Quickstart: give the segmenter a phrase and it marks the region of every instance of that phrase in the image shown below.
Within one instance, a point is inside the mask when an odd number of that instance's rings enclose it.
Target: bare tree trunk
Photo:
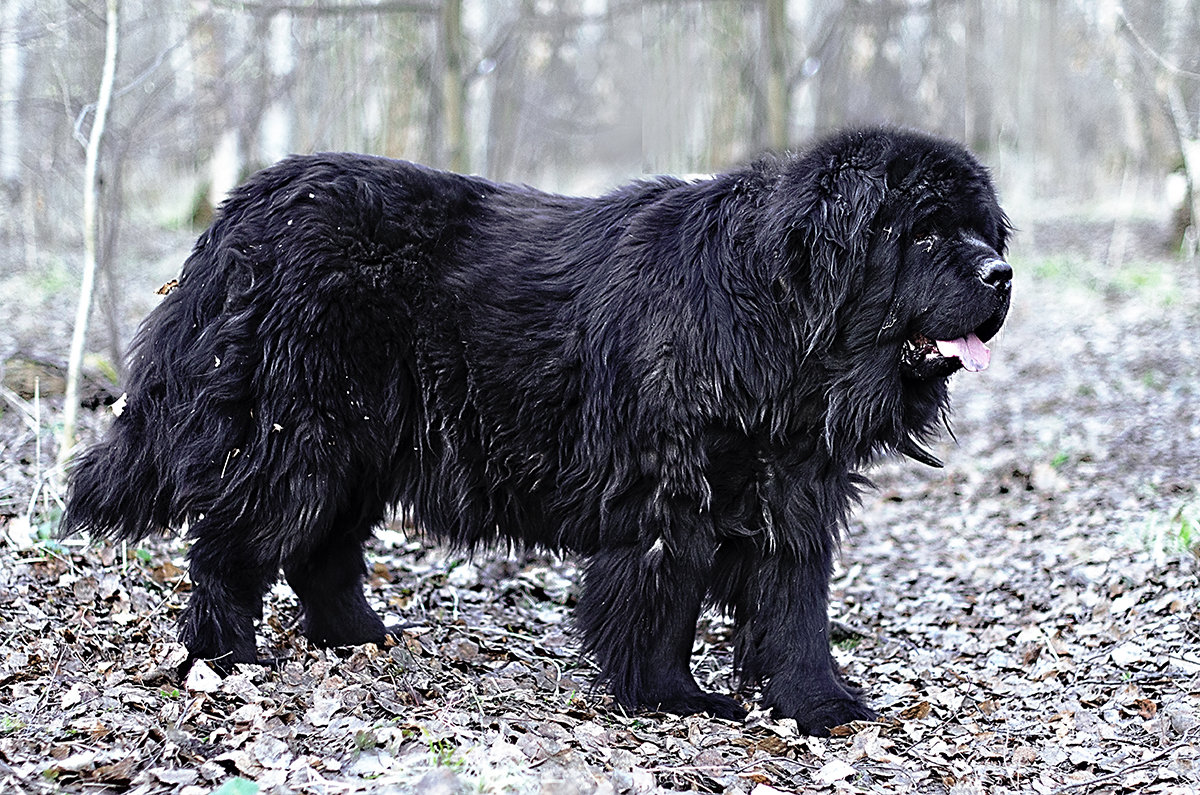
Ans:
[[[214,211],[230,190],[236,186],[242,173],[246,149],[242,115],[236,111],[237,93],[221,92],[221,78],[231,67],[231,52],[242,50],[243,42],[239,37],[244,26],[234,25],[232,31],[220,23],[209,3],[199,3],[194,6],[196,16],[188,37],[188,46],[195,60],[188,70],[196,84],[199,102],[210,109],[210,126],[216,137],[215,143],[208,137],[204,143],[212,147],[208,155],[208,181],[206,194],[201,201],[197,196],[193,222],[207,227]]]
[[[1173,75],[1166,79],[1165,98],[1168,111],[1173,123],[1182,160],[1182,164],[1187,187],[1185,211],[1189,217],[1187,226],[1184,230],[1181,246],[1183,256],[1189,260],[1195,260],[1200,252],[1200,130],[1193,128],[1189,122],[1190,115],[1184,101],[1182,91]]]
[[[267,52],[269,65],[268,95],[265,99],[268,105],[261,121],[259,137],[261,161],[265,164],[274,163],[292,152],[293,125],[291,104],[288,93],[296,60],[292,42],[292,15],[285,11],[281,11],[270,17]]]
[[[1154,48],[1133,25],[1122,9],[1117,12],[1122,32],[1153,64],[1149,68],[1154,78],[1155,91],[1170,123],[1181,158],[1187,189],[1184,208],[1185,226],[1181,243],[1182,253],[1186,259],[1195,260],[1200,254],[1200,116],[1188,108],[1181,81],[1196,80],[1198,75],[1179,66],[1188,53],[1186,21],[1192,19],[1192,0],[1176,0],[1165,18],[1167,46],[1165,54],[1156,52]]]
[[[766,98],[768,147],[778,150],[784,150],[789,144],[790,88],[787,71],[787,13],[785,0],[766,0],[766,8],[764,16],[764,27],[767,57]]]
[[[462,68],[463,60],[462,0],[444,0],[441,24],[443,59],[442,90],[445,148],[448,169],[464,173],[468,168],[465,122],[465,86]]]
[[[84,264],[68,367],[63,423],[59,444],[58,462],[61,469],[73,453],[76,441],[76,419],[79,402],[78,390],[97,266],[99,185],[98,180],[99,155],[113,90],[118,47],[119,0],[106,0],[107,16],[105,56],[94,119],[86,149],[83,208]]]
[[[225,198],[229,191],[236,187],[242,171],[243,159],[241,139],[238,127],[232,125],[223,130],[215,146],[209,162],[209,183],[207,200],[210,208],[215,210]]]
[[[36,265],[36,240],[35,213],[27,211],[33,207],[32,186],[22,186],[22,131],[21,104],[22,88],[25,78],[25,53],[19,42],[18,30],[24,13],[24,0],[0,0],[0,199],[9,210],[0,210],[0,234],[20,234],[25,244],[26,268]]]
[[[514,177],[513,166],[520,137],[523,92],[529,81],[528,57],[530,35],[527,30],[529,21],[536,17],[535,0],[521,0],[518,20],[497,39],[499,43],[490,51],[496,65],[491,76],[493,86],[489,100],[490,104],[486,137],[486,155],[483,172],[494,178],[505,179]]]
[[[1168,4],[1167,29],[1167,62],[1163,67],[1164,77],[1159,83],[1178,141],[1187,188],[1185,213],[1190,216],[1188,226],[1184,229],[1181,246],[1184,257],[1194,262],[1200,254],[1200,115],[1195,108],[1189,108],[1181,82],[1197,80],[1197,75],[1180,67],[1194,53],[1195,41],[1190,35],[1185,21],[1196,19],[1195,0],[1174,0]],[[1193,98],[1200,100],[1200,95],[1192,92]]]
[[[963,56],[963,83],[965,87],[963,106],[963,141],[970,146],[978,148],[979,134],[980,129],[977,106],[979,99],[975,65],[981,49],[982,36],[982,9],[976,3],[968,3],[963,11],[965,18]]]
[[[0,0],[0,182],[6,190],[15,191],[19,185],[20,171],[21,120],[18,115],[20,91],[24,73],[24,53],[18,42],[18,28],[22,15],[22,0]]]
[[[121,320],[127,290],[123,289],[121,269],[118,265],[119,242],[124,214],[124,198],[123,181],[125,173],[124,164],[129,160],[130,150],[138,145],[138,137],[125,135],[117,142],[111,139],[105,153],[106,171],[107,177],[104,183],[104,191],[97,209],[100,218],[105,220],[99,239],[97,266],[97,291],[93,303],[91,327],[96,328],[96,317],[101,318],[107,359],[116,375],[115,383],[123,383],[126,370],[124,342],[126,338]],[[100,347],[93,330],[93,349]]]

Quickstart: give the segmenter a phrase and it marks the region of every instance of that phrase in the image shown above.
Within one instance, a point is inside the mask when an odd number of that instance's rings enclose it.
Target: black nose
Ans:
[[[1010,265],[1002,259],[990,259],[981,266],[979,276],[984,283],[996,289],[1005,290],[1010,288],[1013,271]]]

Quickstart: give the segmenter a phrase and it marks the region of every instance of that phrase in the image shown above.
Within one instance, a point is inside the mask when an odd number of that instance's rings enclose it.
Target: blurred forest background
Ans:
[[[1200,264],[1196,257],[1200,188],[1200,0],[0,0],[0,791],[164,793],[225,792],[649,792],[669,789],[719,793],[1100,792],[1178,795],[1200,787],[1200,398]],[[965,141],[992,170],[1013,224],[1014,305],[986,378],[955,378],[955,434],[932,449],[948,463],[939,472],[894,459],[871,472],[878,486],[845,529],[850,552],[832,588],[838,660],[886,718],[842,739],[801,738],[761,716],[748,725],[625,714],[607,704],[568,627],[575,563],[539,555],[467,563],[444,550],[426,551],[395,522],[372,547],[371,604],[405,627],[401,646],[341,653],[314,650],[297,632],[297,603],[286,587],[271,590],[259,635],[284,669],[240,672],[221,683],[176,681],[185,650],[172,640],[186,585],[184,543],[172,537],[132,548],[55,537],[63,497],[52,436],[69,439],[74,407],[113,400],[125,347],[228,188],[287,153],[355,149],[565,192],[595,193],[646,174],[715,172],[767,149],[800,149],[815,135],[860,122],[908,125]],[[732,663],[729,623],[710,615],[698,633],[696,669],[704,688],[726,690]],[[98,274],[89,336],[71,340],[88,267]],[[77,399],[63,385],[67,350],[90,352]],[[94,440],[113,412],[81,411],[80,438]]]
[[[914,126],[965,141],[993,168],[1017,227],[1049,211],[1176,217],[1164,230],[1163,250],[1195,251],[1192,183],[1200,169],[1200,0],[580,0],[110,0],[119,10],[113,90],[96,156],[98,309],[91,347],[119,368],[121,349],[146,306],[123,299],[131,276],[149,267],[153,276],[173,273],[188,242],[227,190],[249,173],[291,152],[356,149],[556,190],[594,192],[641,174],[711,172],[769,149],[797,148],[812,136],[850,123],[883,122]],[[0,0],[0,287],[11,293],[73,293],[81,266],[87,142],[97,119],[109,14],[99,0]],[[66,324],[69,310],[50,319]]]

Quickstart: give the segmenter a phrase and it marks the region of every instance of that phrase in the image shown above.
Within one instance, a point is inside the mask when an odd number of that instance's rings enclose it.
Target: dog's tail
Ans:
[[[70,469],[66,506],[59,531],[62,536],[79,531],[94,536],[134,541],[196,519],[211,503],[211,459],[238,429],[225,406],[244,398],[245,362],[236,367],[234,351],[224,342],[231,332],[220,325],[232,285],[222,233],[225,224],[219,221],[202,236],[186,265],[179,284],[145,320],[130,349],[123,407],[101,441],[77,457]]]
[[[156,462],[155,447],[156,442],[143,419],[118,417],[103,442],[92,447],[76,459],[70,473],[66,506],[59,532],[65,535],[81,531],[93,536],[137,540],[157,529],[168,527],[172,485],[161,474]]]

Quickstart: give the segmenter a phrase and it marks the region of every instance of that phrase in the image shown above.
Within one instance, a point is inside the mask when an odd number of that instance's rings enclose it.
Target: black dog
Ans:
[[[255,628],[264,593],[281,569],[303,606],[303,631],[317,645],[383,642],[386,629],[363,597],[363,542],[395,505],[432,535],[469,550],[503,540],[572,551],[586,560],[576,620],[609,688],[621,704],[738,718],[746,712],[733,698],[701,691],[688,667],[697,617],[705,603],[730,611],[736,623],[736,663],[747,680],[762,682],[765,703],[813,734],[873,714],[839,676],[827,642],[828,587],[839,528],[865,479],[856,473],[876,455],[894,450],[937,466],[921,445],[947,408],[946,378],[957,369],[982,370],[1009,305],[1011,270],[1002,259],[1008,228],[987,173],[964,148],[916,133],[876,128],[837,135],[796,157],[763,159],[738,171],[695,182],[660,177],[595,198],[564,197],[380,158],[344,154],[294,157],[263,171],[233,193],[186,263],[177,287],[146,320],[132,349],[127,405],[102,444],[85,453],[74,470],[64,527],[132,539],[187,523],[194,588],[180,631],[192,658],[214,658],[220,668],[256,659]]]

